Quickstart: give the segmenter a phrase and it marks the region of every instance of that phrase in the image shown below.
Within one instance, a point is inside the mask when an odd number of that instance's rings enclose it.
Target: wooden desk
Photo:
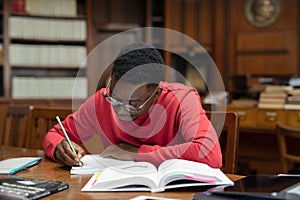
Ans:
[[[59,163],[54,162],[45,157],[43,150],[38,150],[28,149],[16,147],[0,146],[0,160],[12,157],[25,156],[41,156],[43,159],[41,163],[27,170],[18,173],[13,176],[25,177],[29,178],[38,179],[44,179],[62,181],[69,183],[69,187],[68,189],[49,196],[44,199],[79,199],[83,200],[96,199],[129,199],[141,195],[145,195],[161,197],[169,198],[184,199],[192,199],[193,194],[201,191],[201,188],[194,187],[188,188],[181,188],[167,191],[167,192],[158,193],[144,192],[80,192],[81,189],[87,182],[90,179],[91,175],[70,175],[69,171],[70,169],[66,167]],[[241,178],[243,176],[233,175],[228,175],[233,181]],[[2,177],[5,175],[1,175]]]

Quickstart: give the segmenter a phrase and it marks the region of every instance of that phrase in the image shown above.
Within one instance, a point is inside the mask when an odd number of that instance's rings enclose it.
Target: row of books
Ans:
[[[298,88],[296,88],[294,89],[290,91],[289,90],[289,94],[287,98],[286,103],[284,107],[286,109],[293,109],[300,110],[300,89]]]
[[[15,13],[24,13],[32,15],[37,15],[56,16],[73,17],[77,16],[77,1],[75,0],[13,0],[13,4],[12,11]]]
[[[87,37],[86,29],[86,21],[82,19],[61,19],[37,18],[17,16],[11,16],[9,19],[9,36],[12,38],[36,39],[58,40],[85,41]]]
[[[258,108],[275,109],[300,109],[300,89],[289,85],[288,86],[282,85],[267,85],[264,91],[260,93],[259,99],[258,102]]]
[[[266,85],[264,89],[265,90],[260,93],[258,104],[258,108],[270,108],[279,109],[284,108],[285,102],[286,104],[286,99],[288,95],[288,91],[294,90],[292,86],[278,85]]]
[[[86,48],[83,46],[59,45],[43,45],[11,44],[9,48],[9,56],[10,64],[14,66],[36,66],[57,67],[61,66],[70,67],[81,67],[79,66],[86,67],[86,54],[87,56]]]
[[[87,77],[26,77],[14,76],[12,79],[12,97],[15,98],[73,98],[87,98]]]

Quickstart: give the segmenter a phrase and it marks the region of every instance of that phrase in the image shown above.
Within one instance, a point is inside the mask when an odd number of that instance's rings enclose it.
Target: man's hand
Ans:
[[[135,161],[136,159],[136,153],[137,153],[139,148],[135,146],[131,145],[127,143],[120,143],[116,145],[111,145],[104,150],[101,154],[102,157],[112,157],[121,160]]]
[[[76,152],[77,152],[77,156],[75,155],[71,149],[71,148],[66,140],[63,140],[61,143],[56,146],[55,153],[55,158],[59,161],[66,165],[71,166],[82,166],[82,164],[80,161],[81,158],[86,154],[84,150],[77,144],[73,142],[72,143]]]

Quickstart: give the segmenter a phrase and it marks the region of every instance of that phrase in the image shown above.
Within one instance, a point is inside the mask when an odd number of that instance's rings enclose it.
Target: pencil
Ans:
[[[71,142],[65,129],[61,122],[60,118],[58,117],[60,116],[56,116],[56,118],[65,136],[67,141],[73,152],[77,157],[77,153],[74,148]]]

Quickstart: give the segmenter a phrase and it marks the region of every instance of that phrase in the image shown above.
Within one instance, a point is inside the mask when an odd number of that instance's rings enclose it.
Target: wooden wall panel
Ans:
[[[171,36],[166,36],[165,41],[168,48],[177,53],[183,53],[188,56],[191,56],[192,59],[200,59],[200,57],[196,57],[203,55],[203,47],[208,53],[213,54],[214,26],[214,1],[208,0],[165,0],[165,28],[171,29],[179,32],[189,37],[186,41],[181,35]],[[175,58],[174,54],[170,54],[169,52],[166,52],[165,55],[166,64],[170,66],[175,67],[178,71],[184,75],[186,68],[186,64],[179,61],[180,59]],[[167,71],[165,78],[168,81],[172,81],[175,79],[171,73],[169,76]],[[210,76],[212,70],[210,70],[208,65],[207,76]],[[215,77],[207,78],[213,82],[214,82]],[[202,46],[200,47],[194,43],[196,42]],[[180,81],[176,77],[176,81]],[[191,37],[193,40],[190,40]]]
[[[213,28],[215,21],[214,23],[215,18],[214,7],[215,6],[212,0],[202,0],[199,2],[198,9],[199,13],[198,26],[198,31],[199,33],[197,37],[198,41],[200,41],[200,44],[208,49],[212,49],[213,44],[214,30],[214,26]]]
[[[245,11],[245,7],[248,0],[243,0],[239,1],[235,0],[231,0],[227,11],[229,20],[228,25],[229,30],[227,38],[228,38],[228,68],[230,71],[230,76],[239,75],[278,76],[276,75],[289,76],[299,74],[297,57],[298,53],[298,39],[297,35],[298,29],[297,17],[298,9],[298,0],[283,0],[279,1],[281,6],[280,12],[276,21],[269,25],[264,27],[259,27],[250,23],[246,17]]]
[[[165,27],[169,29],[176,30],[174,31],[182,32],[182,19],[181,0],[166,0],[165,3]],[[168,35],[165,39],[166,43],[169,47],[178,46],[182,41],[183,40],[179,37],[172,35],[172,37]]]
[[[213,1],[205,0],[188,0],[190,1],[182,0],[166,0],[165,7],[165,27],[174,30],[178,31],[190,37],[196,41],[201,45],[208,51],[211,52],[213,43],[213,19],[214,21],[213,12]],[[183,44],[188,45],[190,44],[183,41],[182,38],[165,38],[168,45],[177,49],[181,51],[187,51],[187,49],[181,49],[183,46]]]
[[[236,61],[237,70],[236,68],[236,74],[241,75],[249,74],[257,76],[263,75],[268,76],[274,76],[289,75],[294,73],[294,68],[289,66],[290,61],[290,57],[291,56],[282,54],[276,55],[265,54],[257,53],[259,54],[247,55],[241,55],[237,56]]]
[[[183,29],[184,33],[195,40],[197,40],[198,26],[198,11],[197,13],[198,7],[198,2],[196,1],[187,1],[183,3]],[[190,45],[192,45],[187,42],[186,44]]]
[[[283,32],[264,32],[239,34],[237,37],[237,46],[236,44],[237,53],[258,52],[281,52],[283,51],[288,52],[290,49],[290,45],[286,44],[291,44],[293,40],[291,36],[288,32],[281,31]]]

